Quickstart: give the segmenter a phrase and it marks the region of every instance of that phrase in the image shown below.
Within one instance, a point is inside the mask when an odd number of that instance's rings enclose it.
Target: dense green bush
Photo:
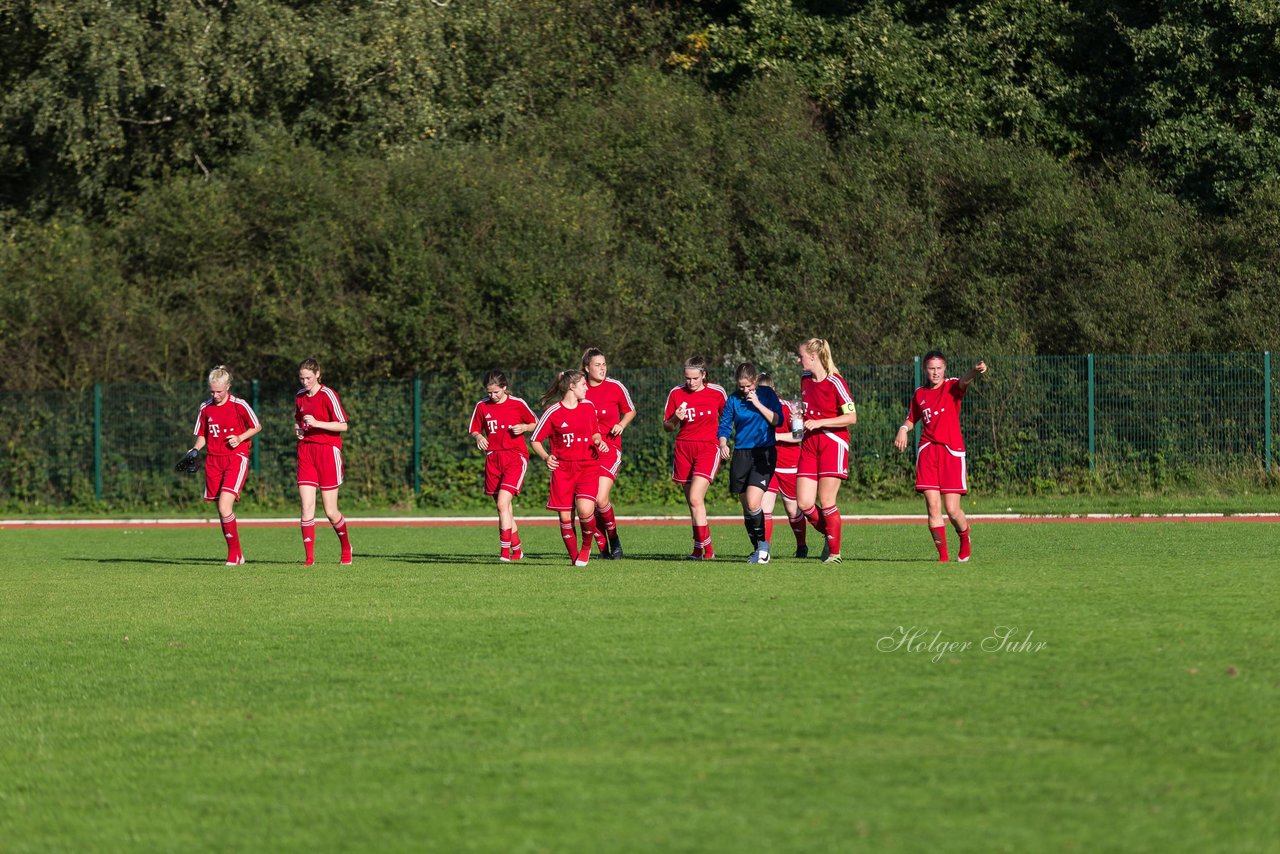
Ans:
[[[62,217],[9,230],[0,241],[0,355],[11,368],[0,381],[5,388],[81,388],[93,381],[199,379],[216,362],[260,378],[290,376],[298,358],[314,353],[342,377],[367,380],[498,366],[548,369],[575,364],[585,346],[602,346],[619,366],[672,366],[694,351],[725,361],[746,357],[775,362],[810,334],[830,338],[844,363],[904,360],[932,345],[978,353],[1275,349],[1270,295],[1279,260],[1276,190],[1261,186],[1238,215],[1212,224],[1133,167],[1106,174],[1078,169],[1029,146],[888,120],[833,146],[796,82],[782,75],[752,83],[733,96],[714,95],[692,82],[650,71],[627,74],[608,94],[578,100],[502,144],[419,145],[389,157],[327,152],[274,136],[212,178],[175,178],[141,193],[129,209],[100,224]]]

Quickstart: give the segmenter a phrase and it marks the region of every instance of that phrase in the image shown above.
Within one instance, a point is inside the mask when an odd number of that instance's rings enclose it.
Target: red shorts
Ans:
[[[686,484],[695,476],[701,477],[709,481],[713,480],[721,461],[718,444],[710,442],[683,442],[677,441],[674,445],[674,461],[672,481],[678,484]]]
[[[966,452],[955,452],[945,445],[937,443],[923,443],[917,452],[917,471],[915,488],[917,491],[936,490],[941,493],[958,494],[967,494]]]
[[[772,493],[780,493],[784,499],[796,501],[796,469],[790,469],[784,470],[776,469],[769,485],[768,491]]]
[[[610,445],[608,451],[600,453],[598,459],[599,468],[598,477],[606,477],[612,480],[616,480],[617,474],[620,468],[621,460],[621,453],[620,449]]]
[[[301,442],[298,446],[298,466],[297,481],[299,486],[305,485],[316,486],[322,491],[335,490],[343,483],[344,471],[341,449],[337,446],[314,442]]]
[[[530,461],[527,455],[512,450],[500,450],[487,453],[485,461],[485,495],[493,497],[500,490],[504,490],[514,495],[520,494]]]
[[[823,432],[806,433],[802,442],[796,477],[812,480],[829,477],[848,480],[849,446],[846,436]]]
[[[547,509],[558,511],[573,511],[577,498],[585,498],[594,502],[598,493],[599,479],[599,466],[596,459],[560,461],[558,467],[550,473],[550,488]]]
[[[220,492],[230,492],[238,499],[249,470],[249,459],[247,455],[237,454],[228,455],[205,455],[205,489],[203,498],[207,501],[215,501]]]

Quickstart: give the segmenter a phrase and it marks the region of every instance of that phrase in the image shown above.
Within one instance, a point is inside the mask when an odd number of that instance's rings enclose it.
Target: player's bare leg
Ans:
[[[823,533],[826,540],[826,555],[824,563],[839,563],[841,559],[842,522],[837,504],[838,493],[843,481],[835,477],[823,477],[818,480],[817,497],[818,503],[823,522]]]
[[[601,547],[602,557],[606,556],[605,548],[609,559],[620,559],[623,555],[620,539],[617,533],[616,520],[610,498],[614,480],[606,476],[600,476],[596,502],[597,544],[603,543]]]
[[[766,495],[765,491],[753,485],[747,487],[740,497],[744,515],[744,524],[752,543],[753,551],[747,562],[754,564],[768,563],[770,559],[769,544],[766,531],[763,503]]]
[[[970,554],[970,526],[960,504],[961,495],[956,493],[948,493],[943,496],[946,513],[960,538],[960,547],[958,553],[958,562],[965,562],[969,560]],[[939,525],[943,524],[939,520]]]
[[[939,490],[922,490],[926,506],[928,517],[928,526],[939,556],[938,562],[948,562],[949,558],[944,521],[941,495]]]
[[[592,547],[596,532],[596,525],[595,518],[596,504],[593,499],[578,497],[576,501],[577,514],[582,535],[582,541],[575,560],[575,566],[588,566]]]
[[[327,517],[340,541],[341,548],[340,565],[351,565],[353,561],[346,521],[339,509],[338,502],[338,489],[321,489],[321,500]]]
[[[237,565],[245,563],[239,539],[237,521],[234,514],[235,494],[224,489],[218,493],[217,506],[223,535],[228,547],[228,553],[226,565]]]
[[[499,489],[495,496],[495,502],[498,518],[500,546],[500,561],[508,562],[515,558],[516,549],[514,536],[515,532],[514,514],[512,504],[513,497],[511,492]]]
[[[714,555],[705,504],[705,496],[710,486],[710,479],[695,475],[683,486],[691,517],[694,546],[689,558],[695,560],[713,560]]]
[[[808,478],[797,478],[796,486],[797,506],[798,513],[824,537],[823,561],[829,557],[829,549],[825,543],[826,537],[826,527],[825,520],[817,505],[818,501],[819,481]]]

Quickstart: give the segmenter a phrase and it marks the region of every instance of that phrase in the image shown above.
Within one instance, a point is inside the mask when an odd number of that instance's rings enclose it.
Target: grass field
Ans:
[[[780,559],[760,569],[729,559],[696,565],[674,559],[689,549],[686,526],[625,529],[626,561],[569,568],[554,527],[525,528],[531,560],[509,566],[491,561],[496,535],[488,528],[353,528],[357,565],[339,570],[335,537],[321,530],[321,566],[301,568],[296,529],[243,529],[248,566],[224,568],[218,529],[4,531],[0,592],[0,851],[147,850],[849,851],[1276,851],[1280,795],[1279,524],[976,524],[974,561],[939,568],[922,525],[847,526],[844,565]],[[746,553],[739,526],[715,527],[720,554]],[[785,554],[792,534],[780,526],[777,551]]]

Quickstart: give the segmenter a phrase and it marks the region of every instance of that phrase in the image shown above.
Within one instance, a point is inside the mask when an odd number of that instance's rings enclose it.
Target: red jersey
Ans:
[[[201,404],[193,433],[206,439],[206,452],[213,456],[226,456],[233,455],[248,456],[253,441],[245,441],[233,449],[226,444],[229,437],[260,425],[259,419],[245,400],[229,394],[227,401],[221,405],[217,405],[210,399]]]
[[[854,411],[854,402],[845,380],[839,374],[830,374],[821,381],[815,380],[809,371],[802,373],[801,385],[803,402],[805,406],[805,420],[811,420],[835,418]],[[848,438],[848,428],[819,428],[816,433],[828,433],[846,439]]]
[[[628,391],[624,385],[616,380],[607,377],[601,384],[593,386],[588,379],[587,400],[596,408],[601,437],[614,448],[621,448],[621,435],[614,437],[609,435],[609,431],[619,422],[623,416],[635,409]]]
[[[912,394],[907,417],[914,423],[923,423],[919,444],[935,443],[941,444],[956,452],[964,452],[965,448],[960,426],[961,401],[967,392],[967,386],[961,386],[957,377],[944,380],[940,388],[920,387]]]
[[[551,436],[550,452],[560,461],[583,461],[595,459],[598,454],[591,437],[599,431],[596,410],[589,401],[582,401],[572,410],[558,402],[549,406],[538,421],[533,437],[533,442],[540,442]]]
[[[312,415],[316,421],[347,423],[346,417],[336,392],[320,383],[315,394],[309,397],[305,390],[298,391],[295,401],[295,422],[303,432],[302,442],[324,444],[342,448],[342,433],[324,429],[304,427],[302,419],[306,415]]]
[[[777,458],[775,470],[795,469],[798,464],[800,453],[800,443],[785,443],[777,440],[776,444],[777,452]],[[791,433],[792,410],[788,402],[782,401],[783,415],[781,423],[775,429],[775,435]]]
[[[537,422],[537,418],[524,400],[508,395],[502,403],[494,403],[486,397],[477,403],[474,409],[468,432],[484,435],[488,442],[487,454],[499,451],[513,451],[527,457],[529,453],[524,434],[512,435],[509,428],[521,424],[532,424]]]
[[[697,392],[689,391],[686,385],[677,386],[669,392],[664,411],[664,421],[669,420],[683,402],[687,408],[685,418],[681,423],[675,439],[680,442],[691,441],[716,443],[720,417],[727,401],[727,395],[724,388],[716,384],[709,383]]]

